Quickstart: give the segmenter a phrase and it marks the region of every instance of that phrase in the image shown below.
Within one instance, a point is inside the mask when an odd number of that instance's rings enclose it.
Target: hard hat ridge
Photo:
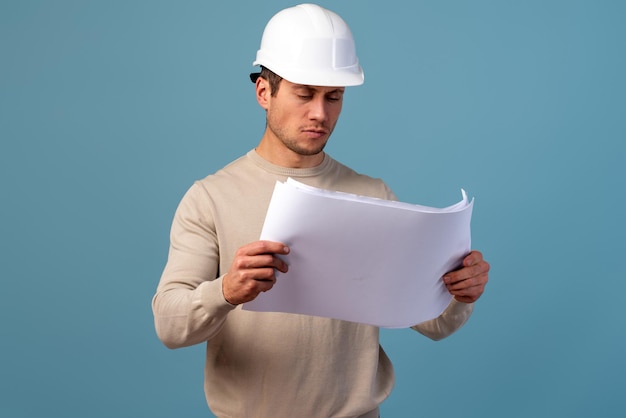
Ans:
[[[299,84],[327,86],[350,86],[363,84],[364,76],[356,54],[355,43],[350,29],[343,19],[335,13],[314,4],[302,4],[281,11],[274,15],[266,25],[254,65],[264,66],[288,81]]]

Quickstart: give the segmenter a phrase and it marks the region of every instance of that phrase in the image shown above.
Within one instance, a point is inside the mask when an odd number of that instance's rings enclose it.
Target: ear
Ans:
[[[258,77],[255,84],[256,94],[256,99],[259,104],[263,109],[267,110],[269,106],[269,101],[271,100],[271,96],[270,87],[268,81],[263,78]]]

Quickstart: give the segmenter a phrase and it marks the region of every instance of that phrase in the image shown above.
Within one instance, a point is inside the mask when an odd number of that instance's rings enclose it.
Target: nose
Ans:
[[[322,95],[318,95],[312,99],[310,103],[310,107],[308,113],[309,119],[319,121],[324,121],[326,117],[327,113],[327,105],[326,101]]]

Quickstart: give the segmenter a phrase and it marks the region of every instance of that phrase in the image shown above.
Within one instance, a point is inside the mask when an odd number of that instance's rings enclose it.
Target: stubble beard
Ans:
[[[315,148],[311,148],[311,149],[300,146],[297,142],[289,139],[280,139],[283,143],[288,149],[297,154],[303,156],[309,156],[316,155],[322,152],[327,144],[327,140],[320,144]]]
[[[323,140],[320,139],[316,147],[312,148],[303,147],[299,144],[297,140],[291,137],[285,132],[281,129],[275,129],[271,126],[269,127],[274,134],[282,143],[286,148],[295,153],[302,156],[312,156],[321,153],[324,149],[332,133],[333,129],[330,129],[327,137]]]

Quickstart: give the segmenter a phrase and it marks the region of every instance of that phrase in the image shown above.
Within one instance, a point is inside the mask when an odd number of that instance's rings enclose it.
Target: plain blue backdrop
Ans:
[[[397,370],[396,389],[382,407],[383,417],[623,417],[626,362],[625,278],[623,267],[626,116],[626,3],[616,0],[445,1],[347,0],[321,2],[344,17],[352,27],[366,78],[364,86],[348,89],[342,117],[327,149],[332,156],[362,172],[385,179],[403,201],[444,207],[457,201],[462,187],[474,198],[473,243],[492,264],[490,284],[465,329],[437,344],[409,330],[383,330],[382,341]],[[248,77],[265,23],[276,11],[295,3],[283,1],[0,0],[0,322],[0,417],[208,417],[202,386],[203,346],[168,351],[154,335],[150,302],[166,258],[170,222],[180,198],[194,180],[208,175],[255,146],[264,130],[264,114],[257,104]]]

